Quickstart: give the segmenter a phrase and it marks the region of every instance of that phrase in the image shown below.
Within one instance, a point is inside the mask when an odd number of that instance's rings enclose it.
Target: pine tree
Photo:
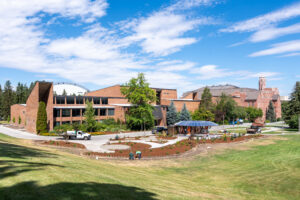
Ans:
[[[299,121],[298,120],[300,113],[300,81],[297,81],[294,90],[291,94],[290,98],[291,100],[287,103],[286,107],[287,108],[282,110],[284,113],[285,119],[284,119],[287,124],[292,128],[298,128]]]
[[[266,116],[266,120],[269,120],[271,122],[275,122],[276,120],[276,116],[274,107],[272,101],[270,101],[267,109]]]
[[[85,124],[87,128],[88,131],[90,132],[94,131],[96,125],[95,114],[95,113],[92,102],[89,102],[87,99],[86,104],[86,108],[84,116],[85,118]]]
[[[22,121],[20,115],[18,119],[18,124],[21,124]]]
[[[2,96],[3,94],[1,84],[0,87],[0,118],[1,120],[3,116],[2,111],[2,105],[3,107],[2,100]]]
[[[46,107],[45,103],[41,101],[42,102],[39,102],[38,112],[37,113],[36,130],[37,134],[46,133],[47,133],[48,130],[47,125],[47,114]]]
[[[5,84],[4,89],[2,96],[2,114],[4,119],[8,119],[8,116],[10,116],[10,111],[11,105],[15,104],[14,103],[14,93],[12,89],[11,83],[8,79]]]
[[[168,110],[166,114],[167,124],[168,125],[174,125],[178,120],[177,112],[175,106],[174,107],[174,103],[173,100],[169,106],[168,105]]]
[[[186,107],[186,105],[185,103],[180,113],[180,116],[179,117],[180,121],[187,121],[191,120],[191,117],[189,112]]]
[[[206,86],[201,96],[201,101],[200,108],[206,110],[211,110],[212,108],[212,94],[210,93],[210,89],[207,87]]]
[[[67,93],[65,89],[64,88],[62,95],[65,96],[67,95]]]

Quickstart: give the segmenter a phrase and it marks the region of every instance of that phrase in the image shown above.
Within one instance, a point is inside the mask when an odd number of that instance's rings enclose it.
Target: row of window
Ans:
[[[63,117],[70,117],[71,115],[71,111],[73,117],[77,117],[81,116],[81,112],[83,117],[84,113],[85,113],[85,109],[58,109],[54,108],[53,112],[53,116],[56,117],[60,117],[60,111],[62,116]],[[98,116],[113,116],[115,111],[114,108],[108,108],[110,109],[103,108],[99,108],[101,109],[94,109],[95,115]]]
[[[54,127],[57,126],[61,125],[62,123],[62,125],[65,124],[72,124],[76,123],[81,124],[81,122],[79,121],[66,121],[58,122],[60,121],[55,121],[54,123]],[[98,120],[96,121],[100,122],[103,120]]]
[[[74,96],[54,96],[53,98],[53,102],[57,104],[75,104],[76,101],[76,104],[84,104],[84,102],[90,101],[88,102],[93,102],[93,104],[108,104],[108,98],[106,97],[92,97]]]

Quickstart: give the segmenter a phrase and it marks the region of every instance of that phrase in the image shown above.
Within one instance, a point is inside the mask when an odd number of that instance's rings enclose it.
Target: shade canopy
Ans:
[[[181,121],[177,123],[176,122],[175,126],[182,126],[197,127],[215,126],[217,126],[219,125],[215,123],[210,121]]]

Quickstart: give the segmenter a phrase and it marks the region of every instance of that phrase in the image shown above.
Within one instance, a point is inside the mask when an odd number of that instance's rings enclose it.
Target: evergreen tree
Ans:
[[[35,82],[31,82],[29,88],[27,88],[26,96],[26,100],[27,100],[33,89],[36,83],[36,80]]]
[[[206,86],[201,96],[201,101],[200,108],[206,110],[211,110],[212,108],[213,103],[212,102],[212,94],[210,93],[210,89],[207,87]]]
[[[189,112],[186,107],[186,105],[185,103],[180,113],[180,116],[179,117],[180,121],[187,121],[191,120],[191,117]]]
[[[86,127],[89,132],[93,132],[95,128],[96,124],[95,115],[95,113],[92,102],[91,101],[90,103],[88,99],[86,102],[86,106],[85,115],[84,113],[85,121],[84,119]]]
[[[175,106],[174,107],[174,103],[173,100],[169,106],[168,105],[168,110],[166,114],[167,124],[168,125],[174,125],[178,120],[177,112]]]
[[[151,103],[155,102],[156,98],[155,91],[150,88],[145,78],[143,73],[139,73],[137,78],[133,78],[120,89],[122,93],[128,100],[133,106],[130,108],[128,113],[126,117],[126,122],[129,128],[134,129],[141,129],[139,130],[147,129],[153,127],[154,123],[154,119],[153,112],[154,108]]]
[[[267,109],[266,116],[266,120],[269,120],[271,122],[275,122],[276,120],[275,108],[274,107],[272,101],[270,101]]]
[[[298,118],[300,114],[300,81],[297,81],[294,90],[291,94],[290,99],[286,106],[286,109],[282,110],[284,112],[285,122],[288,123],[291,128],[298,128],[298,122],[299,124]]]
[[[18,119],[18,124],[21,124],[22,121],[20,115]]]
[[[8,79],[5,84],[4,89],[2,96],[2,114],[4,119],[7,119],[10,114],[10,108],[14,103],[14,93],[12,89],[11,83]]]
[[[67,95],[67,93],[65,89],[64,88],[62,95],[65,96]]]
[[[41,101],[40,103],[39,101],[39,105],[37,115],[36,126],[36,130],[37,134],[43,133],[47,133],[48,129],[47,128],[47,116],[46,107],[45,103]]]
[[[3,107],[2,100],[2,96],[3,94],[1,84],[0,86],[0,120],[3,116],[2,111],[2,105]]]

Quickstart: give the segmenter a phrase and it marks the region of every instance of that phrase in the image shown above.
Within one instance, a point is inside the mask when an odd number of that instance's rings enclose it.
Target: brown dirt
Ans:
[[[51,141],[39,141],[40,144],[45,145],[50,145],[62,147],[68,147],[75,148],[86,149],[86,148],[83,144],[75,143],[64,141],[55,141],[49,140]]]
[[[91,152],[87,152],[86,155],[90,156],[111,157],[128,157],[131,150],[134,154],[137,150],[142,152],[142,157],[161,157],[174,155],[178,155],[186,152],[192,149],[200,144],[208,144],[229,143],[238,142],[252,138],[256,138],[261,136],[258,135],[253,135],[248,136],[244,136],[232,139],[228,136],[225,141],[222,137],[222,139],[217,139],[212,141],[210,140],[198,140],[200,141],[194,140],[183,140],[174,144],[159,148],[155,148],[151,149],[151,146],[146,144],[138,143],[126,142],[116,143],[130,146],[131,148],[128,150],[117,150],[113,153],[105,153]]]

